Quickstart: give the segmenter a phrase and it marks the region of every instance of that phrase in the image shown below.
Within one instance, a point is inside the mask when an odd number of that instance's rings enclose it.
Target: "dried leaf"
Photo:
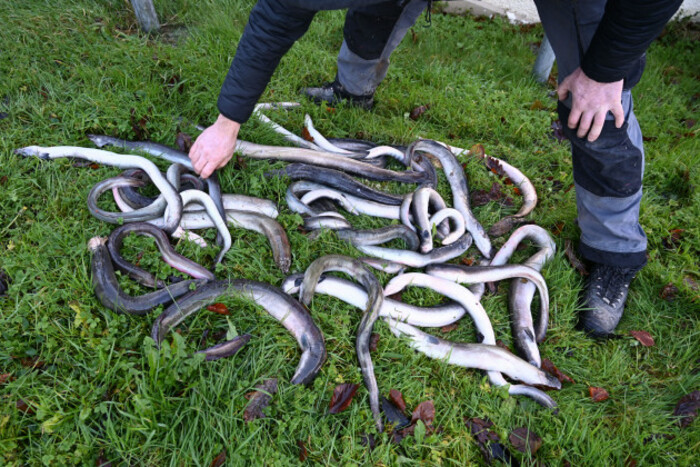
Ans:
[[[405,415],[401,409],[389,400],[381,396],[381,406],[382,410],[386,417],[389,422],[394,425],[396,429],[402,428],[410,424],[411,422]]]
[[[579,260],[574,251],[572,243],[570,239],[565,240],[565,255],[574,269],[578,271],[580,275],[585,276],[589,274],[584,264]]]
[[[33,409],[23,400],[19,398],[16,402],[16,408],[20,411],[26,414],[31,415],[35,413]]]
[[[336,414],[346,410],[349,406],[359,386],[353,383],[344,383],[335,387],[332,398],[329,405],[329,413]]]
[[[502,340],[498,339],[496,341],[496,346],[498,346],[498,347],[508,351],[510,352],[510,349]]]
[[[662,244],[666,250],[676,250],[680,246],[681,242],[682,235],[685,230],[683,229],[673,229],[669,231],[669,236],[662,240]]]
[[[306,126],[305,125],[302,129],[301,134],[302,138],[307,141],[314,142],[314,138],[311,135]]]
[[[628,455],[625,460],[624,462],[624,466],[627,467],[637,467],[637,461],[629,455]]]
[[[112,467],[112,463],[107,459],[104,456],[104,451],[100,450],[98,457],[96,460],[96,466],[99,467]]]
[[[216,303],[209,305],[206,307],[208,311],[223,315],[230,315],[230,313],[226,305],[221,303]]]
[[[510,232],[514,227],[523,223],[522,219],[511,217],[505,217],[491,226],[487,232],[490,238],[497,238],[506,234]]]
[[[545,358],[542,358],[541,365],[541,369],[546,372],[551,374],[557,378],[562,383],[566,382],[570,383],[575,384],[575,382],[572,378],[567,375],[563,374],[551,361]]]
[[[467,266],[471,266],[475,262],[475,258],[471,257],[465,257],[461,259],[460,262],[461,263]]]
[[[555,236],[560,236],[565,226],[565,222],[559,221],[561,222],[558,222],[550,228],[550,232]]]
[[[303,462],[308,458],[308,453],[305,444],[302,440],[298,440],[297,443],[298,448],[299,446],[299,459],[302,463]]]
[[[6,383],[11,381],[15,379],[10,373],[6,373],[4,374],[0,374],[0,385],[6,384]]]
[[[38,356],[33,357],[21,358],[19,360],[22,366],[33,369],[42,369],[46,364],[44,361],[40,360]]]
[[[441,327],[440,330],[443,333],[448,333],[458,328],[458,323],[452,323],[452,324]]]
[[[8,179],[9,178],[5,175],[2,175],[4,176],[0,177],[0,186],[5,185]]]
[[[540,100],[538,99],[536,99],[530,107],[530,110],[543,110],[544,106]]]
[[[239,155],[235,156],[234,168],[237,170],[244,170],[246,169],[248,165],[247,160],[246,158]]]
[[[8,275],[7,274],[4,270],[0,269],[0,296],[5,295],[9,287],[10,280]]]
[[[691,424],[697,415],[697,412],[700,407],[700,391],[696,390],[682,397],[677,404],[672,415],[681,417],[678,422],[681,428],[684,428]]]
[[[479,158],[483,158],[485,155],[485,150],[483,145],[481,144],[475,144],[470,148],[469,153],[470,155],[475,156]]]
[[[360,437],[360,443],[364,446],[369,446],[370,450],[374,449],[376,445],[376,440],[373,434],[361,434]]]
[[[435,411],[434,404],[432,400],[428,400],[421,403],[415,408],[412,414],[411,422],[414,422],[418,420],[422,421],[426,427],[431,427],[435,416]]]
[[[648,332],[644,331],[637,331],[633,330],[628,333],[643,345],[643,346],[648,347],[654,346],[655,342],[652,336]]]
[[[489,156],[484,157],[484,162],[488,170],[497,175],[505,178],[506,174],[498,160]]]
[[[430,104],[425,104],[427,105],[421,105],[415,108],[410,112],[409,117],[410,119],[415,121],[419,118],[430,108]]]
[[[219,467],[223,465],[225,463],[226,459],[226,449],[223,449],[212,461],[210,464],[210,467]]]
[[[403,412],[406,410],[406,404],[400,391],[395,389],[391,389],[389,393],[389,396],[392,402]]]
[[[246,422],[261,418],[266,418],[262,410],[269,405],[273,394],[277,393],[277,378],[272,378],[265,381],[260,385],[256,386],[256,390],[246,395],[249,400],[249,403],[244,412],[243,417]]]
[[[192,140],[191,136],[183,132],[178,132],[176,136],[176,145],[182,152],[189,153],[190,149],[192,146]]]
[[[609,398],[609,394],[605,389],[597,387],[589,387],[589,392],[591,397],[594,402],[601,402]]]
[[[677,297],[679,290],[674,284],[670,283],[665,285],[662,290],[660,294],[661,298],[667,301],[674,301]]]
[[[494,424],[487,419],[476,418],[465,419],[465,422],[476,442],[480,451],[489,465],[494,459],[499,458],[509,457],[510,453],[499,443],[500,439],[497,434],[489,429]],[[510,463],[505,464],[510,466]]]
[[[553,121],[550,127],[551,131],[550,133],[550,137],[561,143],[562,142],[568,139],[564,132],[563,126],[560,120],[555,120],[557,121]]]
[[[370,338],[369,348],[370,352],[373,352],[377,350],[377,346],[380,339],[380,334],[376,333],[371,333]]]
[[[688,276],[686,276],[683,280],[684,284],[691,289],[691,290],[696,291],[700,290],[700,287],[696,281],[692,278]]]
[[[514,429],[509,436],[509,442],[520,452],[525,453],[529,452],[533,456],[542,445],[542,439],[535,433],[524,427]]]

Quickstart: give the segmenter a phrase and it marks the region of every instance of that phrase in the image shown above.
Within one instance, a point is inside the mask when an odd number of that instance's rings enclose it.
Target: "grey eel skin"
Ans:
[[[286,233],[283,227],[275,219],[258,213],[246,211],[227,210],[225,220],[237,227],[257,232],[265,236],[269,241],[272,251],[274,260],[277,265],[283,272],[287,273],[291,264],[291,247]],[[202,211],[197,211],[193,212],[185,212],[182,217],[180,225],[183,229],[192,230],[212,227],[214,225],[212,220]]]
[[[519,244],[526,238],[531,240],[540,250],[524,263],[539,270],[545,262],[553,256],[556,250],[556,246],[548,232],[538,225],[525,225],[515,230],[493,257],[490,264],[494,266],[503,265],[508,261]],[[517,282],[510,288],[517,300],[511,300],[513,318],[513,323],[517,323],[519,328],[528,329],[535,334],[536,342],[542,342],[546,334],[549,318],[548,313],[541,314],[537,326],[533,328],[529,303],[534,295],[534,290],[526,284]],[[527,331],[518,331],[523,332],[527,335]],[[520,291],[522,287],[526,291]]]
[[[380,317],[388,317],[420,327],[442,327],[458,321],[467,311],[455,301],[432,307],[419,307],[385,297],[380,312]],[[315,292],[335,297],[354,307],[364,310],[368,307],[368,295],[366,290],[356,283],[342,278],[332,276],[322,275],[316,287]],[[286,293],[293,295],[298,293],[303,280],[303,274],[295,274],[285,278],[281,286]]]
[[[205,361],[212,361],[232,356],[236,353],[249,342],[252,336],[249,334],[237,335],[232,339],[196,352],[196,354],[205,354]]]
[[[170,234],[177,229],[183,209],[182,200],[176,190],[162,175],[154,163],[140,156],[124,155],[96,149],[66,146],[50,147],[29,146],[14,151],[16,153],[26,157],[37,157],[41,159],[54,159],[68,157],[74,157],[102,164],[126,169],[131,168],[141,168],[146,172],[163,196],[170,209],[164,220],[164,230]]]
[[[459,162],[453,154],[446,148],[437,142],[429,140],[421,140],[412,144],[409,150],[412,155],[417,151],[424,151],[436,157],[440,162],[451,188],[454,208],[461,212],[464,217],[467,231],[471,232],[475,244],[483,256],[487,258],[491,258],[491,243],[485,231],[481,225],[471,212],[469,200],[469,193],[466,175]]]
[[[277,160],[287,162],[302,162],[323,167],[336,169],[371,180],[382,181],[392,181],[408,183],[423,183],[430,180],[429,175],[423,172],[412,171],[408,170],[399,172],[376,167],[367,163],[332,153],[295,148],[260,145],[240,140],[236,144],[236,151],[249,158],[267,160]]]
[[[310,384],[318,373],[326,358],[326,348],[322,334],[305,307],[278,288],[266,283],[243,279],[214,281],[209,282],[195,291],[182,297],[162,313],[155,322],[152,329],[152,337],[158,346],[171,329],[221,296],[241,296],[251,300],[261,307],[284,326],[294,337],[302,351],[301,359],[291,380],[292,384]]]
[[[360,283],[367,291],[369,299],[357,332],[356,343],[356,351],[360,365],[363,378],[369,394],[370,406],[378,432],[383,432],[383,424],[380,412],[379,391],[369,348],[372,329],[379,316],[379,312],[383,303],[383,293],[382,288],[376,277],[359,261],[349,257],[338,255],[327,255],[314,261],[306,270],[300,292],[300,298],[303,304],[309,304],[322,274],[327,271],[339,271],[348,274]]]
[[[540,291],[541,303],[541,316],[548,316],[549,297],[547,288],[544,279],[538,271],[528,265],[474,266],[470,267],[452,264],[427,266],[426,271],[429,275],[443,278],[463,284],[468,283],[479,283],[493,282],[513,278],[509,295],[509,305],[511,312],[511,326],[514,343],[519,355],[535,366],[541,367],[541,359],[532,327],[530,305],[536,289]],[[532,284],[532,292],[530,295],[530,287],[524,287],[528,282]],[[526,316],[525,325],[522,324]]]
[[[145,183],[137,179],[120,176],[110,178],[96,183],[90,191],[87,197],[87,204],[88,210],[93,217],[105,222],[113,224],[118,224],[121,222],[139,222],[153,219],[162,215],[165,207],[165,202],[160,207],[154,204],[135,210],[127,212],[112,212],[106,211],[98,207],[98,198],[105,192],[113,188],[134,187],[140,187],[145,185]]]
[[[356,248],[365,254],[374,257],[417,268],[421,268],[434,263],[442,263],[455,258],[461,255],[467,251],[472,242],[472,236],[468,233],[466,233],[452,244],[435,248],[425,255],[418,252],[366,245],[356,245]]]
[[[105,307],[116,312],[137,315],[142,315],[146,314],[159,305],[166,305],[181,296],[190,292],[192,284],[199,287],[207,281],[201,280],[188,280],[136,297],[126,295],[119,287],[110,256],[106,246],[107,238],[94,237],[88,242],[88,247],[92,254],[91,267],[93,288],[98,299]]]
[[[410,229],[403,225],[391,225],[380,228],[363,230],[349,229],[342,229],[336,231],[337,236],[342,239],[348,241],[355,246],[360,245],[377,245],[385,243],[395,239],[400,239],[404,241],[406,245],[406,250],[416,251],[419,246],[419,240],[417,235]]]
[[[318,167],[302,163],[291,163],[277,173],[287,175],[291,180],[306,180],[316,182],[321,184],[358,197],[390,205],[400,205],[403,200],[403,196],[396,195],[376,190],[358,181],[341,171],[333,169]]]
[[[164,231],[148,223],[130,223],[118,227],[110,234],[107,247],[115,267],[146,287],[163,287],[165,284],[143,269],[132,264],[124,259],[120,253],[124,238],[131,233],[147,236],[153,238],[164,259],[169,265],[198,279],[215,280],[214,274],[199,264],[177,253],[171,245]]]
[[[158,157],[176,164],[179,164],[190,170],[194,170],[188,155],[183,152],[167,146],[149,141],[129,141],[104,135],[97,135],[91,134],[87,137],[99,148],[106,146],[111,146],[129,150],[135,150],[144,152],[155,157]],[[221,191],[216,170],[206,181],[209,194],[213,201],[222,218],[225,218],[225,213],[221,196]],[[223,238],[217,231],[217,244],[223,247]]]

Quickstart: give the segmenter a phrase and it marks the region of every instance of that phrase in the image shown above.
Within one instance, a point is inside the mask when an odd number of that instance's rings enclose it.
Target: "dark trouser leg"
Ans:
[[[375,5],[348,10],[344,30],[344,40],[337,60],[338,68],[337,79],[346,91],[354,95],[363,96],[373,94],[386,75],[388,69],[390,56],[399,44],[408,30],[415,22],[427,5],[426,0],[411,0],[404,2],[397,0],[392,0]]]
[[[646,261],[646,237],[639,223],[639,207],[642,195],[642,178],[644,166],[644,153],[641,131],[634,113],[630,89],[636,82],[625,83],[622,101],[626,121],[621,129],[615,128],[613,116],[609,113],[602,133],[598,140],[592,143],[577,137],[575,132],[566,127],[571,103],[570,99],[559,104],[559,114],[567,135],[571,141],[578,212],[578,222],[582,232],[580,250],[585,259],[598,263],[635,268],[643,266]],[[605,0],[570,1],[566,0],[536,0],[542,22],[556,55],[560,82],[577,68],[604,12]],[[636,80],[641,74],[644,61],[640,61]]]

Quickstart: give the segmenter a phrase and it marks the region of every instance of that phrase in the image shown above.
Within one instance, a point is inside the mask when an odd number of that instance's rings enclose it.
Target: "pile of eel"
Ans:
[[[288,209],[303,216],[306,231],[332,230],[366,256],[357,258],[334,255],[319,256],[303,273],[288,275],[280,287],[244,278],[217,279],[215,272],[175,252],[169,237],[181,238],[206,247],[207,242],[191,230],[216,228],[219,251],[213,265],[223,261],[231,245],[230,225],[259,232],[268,238],[276,265],[286,274],[291,266],[291,249],[284,229],[275,219],[279,211],[272,201],[235,194],[222,194],[216,173],[205,181],[194,175],[187,154],[153,142],[132,142],[106,136],[90,135],[91,141],[100,148],[107,146],[144,153],[172,163],[164,174],[147,158],[83,147],[47,147],[31,146],[16,150],[18,154],[46,159],[72,157],[126,169],[121,175],[99,182],[91,189],[87,201],[89,212],[100,220],[118,225],[107,238],[94,237],[87,243],[92,255],[92,280],[96,296],[104,306],[116,312],[143,315],[161,305],[167,307],[153,324],[152,337],[158,346],[172,328],[224,295],[246,296],[280,322],[292,335],[303,352],[291,382],[304,385],[314,380],[327,356],[323,336],[307,308],[316,292],[330,295],[364,311],[356,336],[356,351],[377,430],[383,430],[378,385],[369,351],[370,336],[375,322],[381,318],[395,335],[402,336],[411,347],[429,357],[464,367],[485,370],[492,385],[507,386],[509,394],[526,396],[551,409],[557,405],[541,388],[561,388],[560,381],[540,369],[541,361],[538,345],[546,336],[550,295],[540,270],[555,253],[555,243],[544,229],[532,224],[520,226],[500,249],[493,248],[488,234],[471,211],[467,177],[457,157],[470,152],[433,140],[419,140],[406,147],[380,146],[366,141],[324,138],[307,115],[302,139],[266,117],[261,110],[296,106],[292,103],[259,104],[255,115],[300,148],[265,146],[239,140],[235,151],[247,157],[290,162],[276,174],[291,179],[285,197]],[[123,239],[132,233],[152,237],[166,263],[190,277],[166,282],[126,260],[121,254]],[[497,346],[493,326],[480,301],[487,284],[510,279],[509,301],[512,337],[518,356]],[[533,211],[538,199],[533,185],[519,170],[502,160],[477,154],[488,167],[511,179],[524,197],[519,211],[498,222],[512,226]],[[417,329],[447,326],[467,315],[472,319],[478,335],[475,343],[450,342]],[[410,286],[431,289],[447,299],[441,306],[422,308],[389,298]],[[246,334],[201,351],[208,361],[232,355],[252,338]],[[375,230],[354,229],[348,215],[367,215],[389,220],[390,224]],[[120,288],[115,269],[153,291],[137,297],[129,296]],[[415,185],[412,192],[400,195],[369,186],[358,179]],[[508,264],[515,250],[526,239],[539,249],[522,264]],[[475,266],[447,263],[464,255],[473,244],[483,258]],[[120,212],[104,211],[97,203],[103,193],[110,192]],[[438,191],[438,166],[450,187],[451,207]],[[383,287],[370,269],[374,268],[396,275]],[[137,191],[151,181],[160,195],[151,199]],[[531,305],[537,292],[540,304],[537,322],[532,318]],[[386,169],[388,159],[398,160],[405,170]],[[358,283],[334,276],[328,272],[344,272]],[[399,240],[404,249],[391,248],[385,243]],[[511,385],[505,377],[520,383]]]

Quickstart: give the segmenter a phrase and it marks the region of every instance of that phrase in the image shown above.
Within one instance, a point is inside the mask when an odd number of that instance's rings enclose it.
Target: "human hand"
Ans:
[[[217,169],[223,168],[233,156],[240,124],[227,118],[220,114],[217,121],[201,133],[191,148],[189,154],[194,170],[203,178],[208,178]]]
[[[557,89],[559,100],[565,100],[571,91],[572,95],[572,106],[568,121],[568,127],[572,129],[578,127],[577,136],[582,139],[588,135],[588,141],[593,142],[600,136],[608,110],[615,116],[615,124],[617,128],[623,127],[624,119],[624,113],[621,102],[623,80],[609,83],[603,83],[592,80],[579,68],[564,79]]]

